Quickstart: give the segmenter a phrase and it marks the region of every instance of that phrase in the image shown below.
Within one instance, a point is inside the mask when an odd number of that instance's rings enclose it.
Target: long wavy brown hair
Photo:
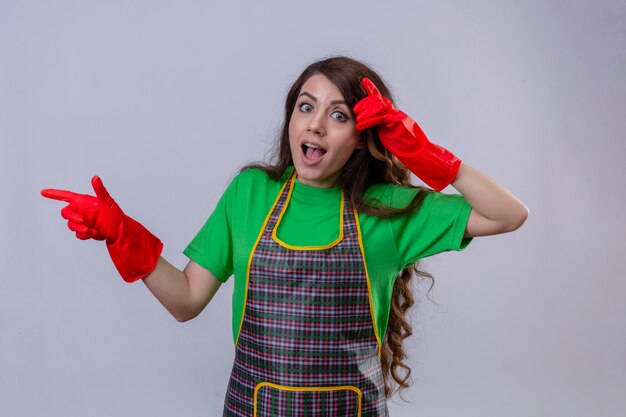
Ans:
[[[409,170],[382,145],[375,128],[360,131],[361,139],[368,146],[355,150],[341,171],[338,184],[358,212],[383,218],[390,218],[403,215],[413,211],[418,210],[430,189],[416,186],[411,183]],[[275,148],[270,151],[269,163],[256,163],[245,166],[242,170],[256,168],[264,171],[275,180],[282,179],[287,169],[293,166],[289,142],[288,128],[302,85],[313,75],[322,74],[335,84],[342,94],[351,112],[356,103],[367,95],[360,82],[363,77],[370,78],[378,88],[382,95],[392,100],[390,92],[380,76],[368,66],[361,62],[345,56],[336,56],[315,62],[308,66],[293,84],[288,92],[285,103],[283,124]],[[411,278],[415,276],[430,280],[429,292],[434,283],[432,275],[418,269],[418,263],[398,273],[394,286],[387,330],[381,350],[381,362],[385,385],[385,396],[390,397],[396,392],[408,388],[411,382],[411,370],[405,361],[407,356],[403,343],[406,338],[412,335],[412,327],[407,317],[407,311],[415,302]],[[405,207],[392,207],[384,205],[379,201],[367,198],[366,191],[373,185],[380,183],[396,184],[421,190]]]

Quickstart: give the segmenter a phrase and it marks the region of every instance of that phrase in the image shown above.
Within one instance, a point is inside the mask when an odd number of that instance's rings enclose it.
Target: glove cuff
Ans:
[[[119,273],[126,282],[131,283],[144,278],[154,270],[160,257],[163,247],[163,243],[143,226],[138,222],[128,216],[124,215],[119,231],[118,238],[112,242],[107,242],[107,248],[111,258]]]
[[[455,180],[462,161],[448,150],[429,141],[417,123],[408,117],[379,126],[379,136],[385,147],[395,156],[414,174],[438,193],[449,185]]]
[[[456,179],[462,161],[447,149],[435,144],[429,142],[429,149],[421,161],[417,161],[418,165],[415,169],[420,171],[419,174],[410,167],[406,166],[428,185],[436,191],[440,192],[452,183]]]

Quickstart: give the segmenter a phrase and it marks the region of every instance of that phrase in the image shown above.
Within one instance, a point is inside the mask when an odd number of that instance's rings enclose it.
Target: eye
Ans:
[[[337,120],[337,121],[344,122],[348,121],[349,119],[346,114],[340,111],[336,111],[331,114],[331,117]]]
[[[309,112],[313,110],[313,106],[306,102],[302,103],[298,106],[301,112]]]

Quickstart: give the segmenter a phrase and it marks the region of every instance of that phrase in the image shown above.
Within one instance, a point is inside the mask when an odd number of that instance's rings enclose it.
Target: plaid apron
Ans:
[[[223,416],[258,417],[375,417],[388,416],[379,356],[379,344],[374,325],[369,295],[369,286],[359,236],[358,217],[349,203],[342,198],[341,228],[339,240],[325,247],[294,247],[279,241],[276,231],[289,201],[295,180],[293,175],[283,187],[265,222],[249,261],[245,310],[236,345],[235,359],[225,400]]]

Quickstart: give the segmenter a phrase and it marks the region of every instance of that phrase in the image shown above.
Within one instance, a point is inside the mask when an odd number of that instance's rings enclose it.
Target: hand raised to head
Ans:
[[[417,176],[430,186],[437,191],[441,191],[455,179],[461,162],[456,156],[446,149],[429,141],[417,122],[401,111],[395,108],[390,100],[382,95],[374,83],[369,78],[362,78],[361,83],[367,95],[354,106],[354,112],[356,116],[356,130],[363,130],[375,126],[378,137],[385,148],[389,151]]]
[[[367,129],[373,126],[383,124],[389,119],[399,119],[394,113],[402,113],[395,109],[391,101],[387,98],[381,95],[380,91],[372,81],[368,78],[362,78],[361,83],[367,94],[367,96],[358,102],[353,109],[356,116],[356,130],[362,130]]]

